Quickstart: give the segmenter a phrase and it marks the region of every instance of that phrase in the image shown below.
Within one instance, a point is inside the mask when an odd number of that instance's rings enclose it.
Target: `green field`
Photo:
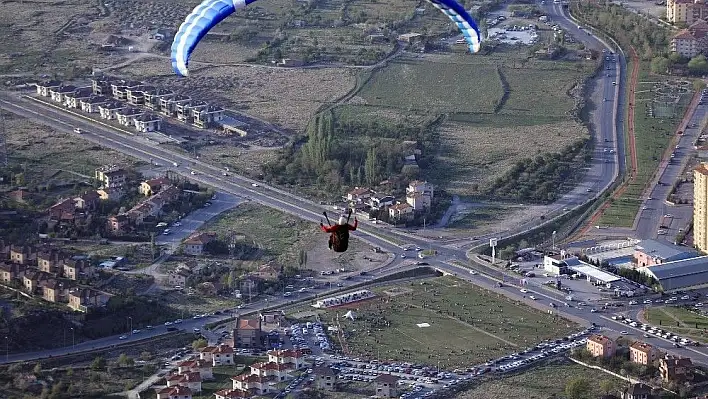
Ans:
[[[680,336],[687,337],[702,342],[708,342],[708,317],[692,312],[687,309],[679,307],[661,307],[659,308],[650,308],[645,311],[645,316],[650,324],[657,326],[667,331],[671,331]]]
[[[426,113],[468,112],[483,113],[492,113],[503,95],[503,88],[493,65],[477,64],[472,63],[432,62],[406,57],[393,61],[385,68],[375,73],[359,94],[369,105],[396,108]]]
[[[647,116],[644,107],[654,95],[648,92],[638,93],[648,89],[647,84],[639,83],[637,87],[635,118],[635,134],[637,161],[637,176],[620,198],[614,201],[605,212],[598,223],[605,226],[629,227],[633,225],[634,220],[641,204],[642,194],[653,176],[656,172],[663,154],[670,145],[671,141],[674,137],[677,126],[684,114],[690,96],[685,96],[678,110],[677,116],[672,119],[663,119]],[[648,63],[644,62],[640,65],[639,82],[648,82],[665,81],[665,78],[650,75]],[[627,168],[631,166],[628,148],[627,150]],[[633,67],[628,63],[628,71]]]
[[[621,380],[605,374],[597,372],[574,363],[552,364],[536,367],[522,373],[508,376],[500,379],[488,380],[471,389],[457,395],[455,399],[499,399],[516,398],[533,399],[566,398],[565,389],[567,382],[575,378],[584,376],[590,383],[590,390],[585,397],[590,398],[598,398],[607,393],[604,388],[611,388],[610,393],[618,394],[620,389],[625,389],[629,385]]]
[[[298,253],[300,249],[310,249],[319,242],[324,242],[316,225],[285,213],[258,205],[246,203],[221,215],[205,224],[200,230],[205,231],[215,232],[221,237],[229,237],[234,234],[237,240],[245,245],[251,245],[257,247],[258,253],[250,257],[258,260],[258,265],[274,258],[283,264],[291,264],[296,263]]]
[[[434,365],[439,363],[441,368],[452,369],[477,363],[507,353],[516,352],[543,340],[567,335],[577,327],[573,323],[522,305],[503,296],[451,277],[443,277],[413,283],[389,286],[375,289],[379,297],[351,307],[356,315],[355,322],[339,317],[339,321],[346,334],[346,344],[352,354],[384,359],[393,359]],[[347,310],[339,309],[321,312],[322,322],[331,323]],[[428,323],[430,327],[417,327],[422,323]],[[340,344],[335,337],[334,344]]]

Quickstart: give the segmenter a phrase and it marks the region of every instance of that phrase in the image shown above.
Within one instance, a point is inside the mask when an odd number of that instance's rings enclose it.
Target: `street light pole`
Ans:
[[[76,347],[75,346],[75,340],[74,329],[73,327],[71,328],[72,334],[72,348]]]
[[[8,336],[5,336],[6,346],[6,362],[8,361],[9,357],[9,341]]]
[[[552,249],[555,250],[555,239],[557,231],[556,233],[555,229],[552,233]]]

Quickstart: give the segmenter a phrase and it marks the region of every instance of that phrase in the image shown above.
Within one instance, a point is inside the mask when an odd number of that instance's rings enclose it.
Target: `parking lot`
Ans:
[[[338,379],[342,381],[349,381],[372,382],[379,374],[390,374],[399,378],[398,385],[399,389],[410,390],[399,397],[405,399],[413,399],[437,397],[448,397],[459,385],[488,373],[497,373],[502,374],[520,370],[550,357],[564,353],[573,348],[585,345],[587,337],[595,328],[589,328],[554,341],[545,341],[517,353],[490,360],[486,363],[452,371],[441,370],[437,367],[432,365],[415,364],[406,362],[392,362],[349,357],[343,355],[331,354],[327,356],[314,358],[314,366],[329,365],[338,375]]]

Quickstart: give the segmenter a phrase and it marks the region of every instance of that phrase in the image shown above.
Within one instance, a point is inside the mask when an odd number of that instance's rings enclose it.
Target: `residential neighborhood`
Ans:
[[[36,83],[36,94],[62,106],[89,114],[96,114],[102,119],[115,122],[119,125],[142,133],[163,131],[163,118],[175,119],[180,122],[201,129],[214,128],[219,127],[224,119],[224,109],[201,100],[178,94],[166,89],[158,88],[138,82],[108,77],[92,78],[91,87],[78,87],[55,80]]]

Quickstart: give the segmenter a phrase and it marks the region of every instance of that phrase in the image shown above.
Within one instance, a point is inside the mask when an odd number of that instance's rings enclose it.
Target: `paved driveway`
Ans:
[[[159,245],[171,245],[174,250],[181,242],[193,233],[207,221],[223,212],[233,208],[246,201],[242,198],[234,195],[221,192],[216,192],[216,199],[210,201],[211,205],[194,211],[186,216],[180,222],[182,226],[170,226],[171,234],[156,236],[156,243]]]

